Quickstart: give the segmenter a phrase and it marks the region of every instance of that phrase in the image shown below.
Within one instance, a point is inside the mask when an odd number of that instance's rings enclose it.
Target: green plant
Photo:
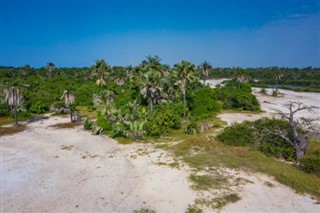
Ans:
[[[320,152],[318,151],[308,156],[304,156],[301,161],[301,169],[306,172],[311,173],[316,173],[320,174]]]
[[[228,127],[225,128],[217,137],[219,140],[228,145],[239,146],[243,146],[251,144],[255,143],[254,142],[254,134],[253,130],[249,125],[248,123],[243,123],[241,124],[233,124],[232,126]]]
[[[86,118],[83,125],[84,129],[89,130],[91,130],[94,123],[93,121],[87,118]]]
[[[198,134],[200,131],[198,123],[194,120],[191,120],[188,124],[185,130],[183,131],[187,134],[192,134],[190,135]]]
[[[32,104],[30,108],[30,110],[31,112],[39,114],[47,112],[49,109],[48,105],[47,105],[43,102],[39,100],[40,101],[37,101],[33,103]]]
[[[195,205],[191,205],[189,204],[187,209],[185,213],[202,213],[203,212],[202,209],[199,208]]]
[[[221,108],[220,104],[216,101],[217,98],[214,90],[208,87],[204,87],[199,89],[194,92],[187,98],[188,100],[189,109],[190,109],[192,117],[198,119],[202,119],[210,117],[214,115],[219,112]]]
[[[165,134],[170,132],[173,129],[179,129],[181,126],[182,119],[181,118],[182,113],[181,106],[178,104],[162,104],[164,105],[159,105],[155,107],[153,114],[148,116],[148,119],[145,125],[146,131],[147,131],[147,135],[155,137],[158,137]]]

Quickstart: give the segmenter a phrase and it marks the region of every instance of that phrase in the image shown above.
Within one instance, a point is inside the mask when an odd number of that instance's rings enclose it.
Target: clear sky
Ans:
[[[320,0],[180,0],[77,0],[1,0],[1,57],[0,66],[22,66],[28,64],[34,67],[45,66],[47,62],[53,62],[58,67],[80,67],[93,65],[96,59],[105,59],[110,65],[137,65],[148,55],[157,55],[162,58],[162,62],[171,65],[182,60],[188,60],[198,65],[205,60],[209,61],[214,67],[258,67],[273,66],[304,67],[309,66],[320,67]]]

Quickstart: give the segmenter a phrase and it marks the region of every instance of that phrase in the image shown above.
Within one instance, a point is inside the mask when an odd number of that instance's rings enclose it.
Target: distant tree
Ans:
[[[179,79],[179,82],[181,86],[181,90],[183,95],[183,99],[184,115],[184,119],[186,119],[185,113],[186,103],[186,95],[187,87],[188,83],[191,83],[199,80],[199,79],[196,73],[195,65],[187,61],[184,60],[177,64],[175,64],[175,71],[177,79]]]
[[[274,96],[278,96],[279,92],[278,90],[279,82],[280,79],[283,78],[283,74],[280,73],[276,73],[274,76],[274,77],[276,80],[276,89],[272,91],[274,92],[271,94]]]
[[[46,68],[46,69],[49,73],[49,77],[51,78],[53,74],[56,67],[54,63],[50,62],[48,62]]]
[[[96,82],[96,84],[100,86],[104,86],[106,83],[106,81],[110,75],[111,71],[111,67],[105,62],[106,61],[102,59],[100,60],[96,60],[96,64],[91,67],[91,72],[92,70],[91,77],[97,79]]]
[[[209,73],[212,68],[211,64],[209,62],[205,61],[198,67],[200,67],[202,74],[203,81],[203,85],[205,85],[205,82],[209,75]]]
[[[5,100],[9,106],[11,106],[13,109],[14,118],[15,122],[15,126],[17,127],[19,126],[18,122],[18,118],[17,111],[18,106],[20,106],[21,100],[22,97],[18,88],[14,86],[13,86],[8,89],[5,89],[4,92],[5,96]]]
[[[75,98],[74,94],[67,90],[64,90],[63,94],[60,99],[62,100],[63,99],[65,100],[65,104],[68,108],[70,112],[70,114],[71,122],[75,122],[77,121],[73,118],[72,105],[75,99]]]

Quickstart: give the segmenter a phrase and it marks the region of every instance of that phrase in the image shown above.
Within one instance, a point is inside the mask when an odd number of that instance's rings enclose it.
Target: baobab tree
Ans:
[[[5,96],[5,100],[9,106],[11,106],[13,110],[14,118],[15,122],[15,126],[17,127],[19,126],[18,122],[18,118],[17,111],[18,106],[20,106],[21,100],[22,97],[18,88],[14,86],[13,86],[8,89],[5,89],[4,92]]]
[[[275,110],[281,117],[289,122],[290,126],[290,130],[293,136],[293,138],[288,137],[289,133],[282,129],[278,128],[274,131],[271,131],[267,129],[267,133],[279,136],[294,148],[296,153],[296,165],[300,165],[300,161],[307,151],[309,140],[310,131],[314,129],[312,122],[320,118],[311,119],[301,118],[300,120],[294,118],[295,114],[303,110],[307,110],[312,113],[314,109],[319,109],[320,107],[312,106],[306,106],[299,102],[291,102],[285,105],[289,112],[286,113],[279,110]]]
[[[64,97],[65,103],[65,104],[68,108],[70,112],[70,114],[71,122],[76,122],[76,119],[73,118],[72,107],[72,106],[73,101],[74,103],[75,97],[70,91],[66,90],[63,93],[62,98],[61,96],[61,101]]]

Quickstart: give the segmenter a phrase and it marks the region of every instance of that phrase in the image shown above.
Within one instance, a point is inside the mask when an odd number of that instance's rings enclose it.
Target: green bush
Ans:
[[[191,112],[192,117],[198,119],[202,119],[207,118],[214,115],[219,112],[221,108],[220,104],[216,101],[217,96],[216,98],[215,92],[214,90],[208,87],[203,87],[205,88],[201,88],[194,92],[189,96],[188,97],[188,102],[189,108]]]
[[[305,171],[305,172],[312,173],[320,173],[320,152],[318,151],[308,156],[304,156],[301,160],[301,169]]]
[[[49,108],[48,105],[41,101],[37,101],[33,103],[32,104],[30,108],[30,111],[34,113],[38,113],[37,114],[48,112]]]
[[[238,124],[234,124],[231,126],[227,127],[219,134],[218,134],[217,138],[224,143],[228,145],[239,146],[244,146],[255,143],[254,142],[254,132],[252,128],[250,127],[249,123],[245,122],[245,123]]]
[[[145,127],[147,131],[147,135],[155,137],[158,137],[171,131],[171,129],[178,129],[181,127],[182,117],[183,112],[180,104],[165,104],[156,106],[155,107],[153,114],[150,116],[148,116],[148,119],[145,125]]]
[[[270,119],[261,119],[256,121],[250,122],[247,121],[243,123],[238,124],[234,124],[230,127],[226,127],[217,137],[222,142],[229,145],[240,146],[250,145],[253,146],[263,153],[268,156],[272,156],[285,159],[289,161],[294,161],[295,157],[295,152],[294,148],[283,139],[279,136],[267,133],[266,128],[270,131],[276,131],[277,128],[280,128],[283,132],[287,132],[287,136],[292,139],[294,139],[290,131],[290,126],[288,122],[284,120]]]
[[[230,82],[225,85],[225,86],[220,88],[216,88],[215,90],[218,100],[223,101],[223,106],[222,104],[223,109],[233,109],[249,111],[256,111],[260,110],[260,106],[258,101],[255,96],[251,94],[252,90],[251,89],[251,85],[249,84],[240,84],[240,87],[235,85],[235,83]]]
[[[84,129],[89,130],[91,130],[94,123],[93,121],[87,118],[87,120],[86,118],[83,125]]]

